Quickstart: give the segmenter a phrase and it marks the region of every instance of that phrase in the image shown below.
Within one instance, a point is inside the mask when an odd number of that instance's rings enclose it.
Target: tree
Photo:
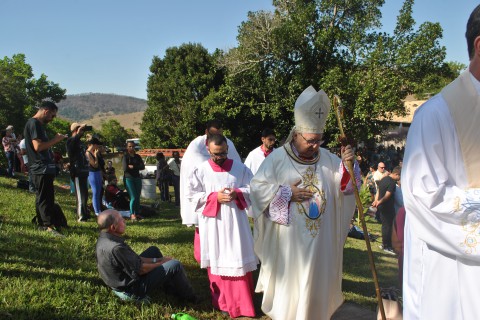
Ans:
[[[102,125],[100,133],[103,137],[105,142],[107,142],[109,146],[116,147],[123,146],[127,138],[129,138],[127,130],[122,126],[120,124],[117,120],[112,119],[102,123]]]
[[[11,124],[18,128],[23,128],[27,118],[31,117],[37,110],[33,107],[45,98],[53,101],[58,102],[65,98],[66,90],[60,88],[58,84],[52,82],[47,80],[47,76],[43,74],[37,80],[33,76],[32,67],[25,62],[25,55],[21,54],[14,54],[12,58],[4,57],[0,62],[0,127],[4,128],[7,125]]]
[[[150,74],[147,85],[148,106],[145,112],[141,126],[142,132],[142,144],[146,147],[186,147],[190,141],[202,131],[205,120],[213,116],[202,108],[202,101],[222,83],[222,72],[215,68],[215,60],[202,45],[189,43],[167,49],[164,58],[154,57],[150,68]]]
[[[50,139],[54,137],[57,133],[64,134],[69,134],[70,132],[70,122],[66,120],[56,117],[55,119],[46,126],[46,130],[47,134]],[[62,154],[66,154],[66,139],[65,142],[61,142],[57,144],[52,148],[57,151],[58,151]]]
[[[0,61],[0,127],[4,128],[11,123],[17,129],[23,128],[26,120],[26,117],[24,113],[24,108],[29,105],[29,100],[27,88],[29,79],[33,77],[32,67],[25,63],[25,56],[21,55],[15,55],[11,58],[6,57]]]
[[[164,60],[154,57],[148,85],[149,107],[145,113],[143,130],[147,142],[160,146],[185,146],[202,128],[198,125],[210,117],[219,116],[225,123],[226,131],[242,156],[259,144],[260,133],[264,127],[272,127],[279,138],[286,138],[293,125],[293,110],[295,99],[309,85],[322,89],[332,98],[336,95],[340,96],[344,109],[346,130],[358,141],[371,142],[387,125],[379,120],[405,114],[403,99],[409,94],[433,92],[455,77],[456,66],[445,64],[445,48],[438,44],[443,30],[438,23],[425,22],[416,29],[412,14],[413,0],[405,0],[397,18],[396,28],[392,34],[379,32],[383,0],[274,0],[275,12],[250,12],[246,21],[240,25],[237,38],[238,46],[226,52],[217,51],[213,56],[193,44],[167,50]],[[328,118],[325,138],[331,146],[337,143],[338,128],[333,113]],[[211,63],[212,58],[216,59],[216,66]]]
[[[402,100],[406,95],[427,90],[442,77],[452,79],[452,74],[447,75],[444,61],[446,48],[439,46],[438,40],[442,35],[440,24],[427,22],[414,31],[415,22],[411,16],[413,0],[406,0],[397,18],[397,25],[393,35],[376,32],[380,25],[382,0],[355,0],[346,2],[341,0],[305,1],[278,0],[273,2],[276,8],[274,13],[259,12],[249,13],[247,21],[240,25],[238,39],[239,45],[225,54],[220,63],[227,68],[226,90],[218,90],[226,93],[220,100],[228,100],[228,110],[236,110],[249,125],[238,129],[237,137],[247,137],[236,141],[244,147],[252,143],[244,131],[259,132],[265,124],[272,124],[278,136],[285,138],[293,125],[293,108],[295,98],[309,85],[325,90],[331,99],[335,93],[343,99],[346,127],[351,135],[363,141],[371,140],[382,131],[384,124],[377,119],[388,118],[395,114],[401,115],[405,112]],[[327,123],[327,138],[332,144],[336,143],[337,125],[332,113]]]

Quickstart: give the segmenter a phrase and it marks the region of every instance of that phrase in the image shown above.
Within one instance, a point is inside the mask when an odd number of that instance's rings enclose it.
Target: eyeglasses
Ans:
[[[378,167],[381,169],[385,169],[385,167]]]
[[[307,144],[312,146],[315,145],[319,145],[323,143],[323,140],[319,139],[311,139],[307,140],[301,133],[298,133],[305,141]]]

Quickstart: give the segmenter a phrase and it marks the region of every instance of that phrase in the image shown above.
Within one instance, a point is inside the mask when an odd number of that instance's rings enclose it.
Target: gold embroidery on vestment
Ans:
[[[298,214],[302,216],[305,222],[305,227],[314,239],[318,234],[321,226],[323,215],[325,211],[326,207],[326,198],[324,190],[317,187],[319,183],[317,174],[313,168],[310,166],[302,176],[302,183],[303,187],[314,193],[314,197],[321,203],[318,207],[319,213],[319,217],[314,219],[307,217],[309,216],[308,207],[307,208],[301,203],[296,202]]]
[[[476,248],[478,244],[478,240],[477,239],[480,235],[480,222],[478,222],[474,223],[466,221],[462,221],[462,226],[463,230],[467,232],[467,233],[464,240],[460,245],[461,247],[465,247],[465,253],[468,254],[472,254],[476,253]]]
[[[459,212],[460,210],[460,199],[458,196],[455,198],[454,199],[453,212]]]

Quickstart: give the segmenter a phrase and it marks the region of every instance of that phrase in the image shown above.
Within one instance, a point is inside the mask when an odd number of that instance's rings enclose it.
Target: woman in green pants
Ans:
[[[142,159],[135,151],[135,142],[127,142],[127,151],[122,160],[122,165],[124,172],[124,176],[127,190],[129,194],[130,198],[130,217],[132,221],[138,220],[143,218],[139,215],[140,207],[140,197],[142,186],[142,182],[141,177],[139,171],[145,169],[145,165]]]

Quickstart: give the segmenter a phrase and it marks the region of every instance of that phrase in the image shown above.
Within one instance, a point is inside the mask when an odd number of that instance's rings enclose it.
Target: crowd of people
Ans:
[[[157,183],[162,201],[170,201],[169,186],[174,185],[175,205],[179,206],[183,225],[192,227],[193,255],[201,267],[207,269],[212,306],[233,318],[256,316],[253,300],[254,291],[263,293],[261,310],[272,319],[329,319],[343,302],[342,285],[343,248],[355,209],[354,184],[359,188],[363,182],[370,194],[371,210],[382,227],[382,248],[386,253],[398,255],[400,283],[403,291],[404,315],[407,319],[478,319],[480,314],[474,303],[478,286],[480,215],[480,163],[476,158],[480,153],[477,141],[480,85],[480,6],[476,6],[468,21],[466,35],[471,64],[467,70],[417,110],[404,148],[379,147],[375,150],[360,149],[356,154],[350,145],[342,146],[338,155],[320,147],[331,102],[324,91],[316,91],[311,85],[301,93],[294,105],[294,126],[282,146],[275,148],[276,137],[273,130],[266,128],[261,134],[261,145],[253,150],[243,163],[232,141],[223,135],[222,123],[218,120],[208,121],[204,133],[189,144],[181,160],[177,152],[168,162],[162,153],[157,154]],[[93,209],[100,232],[96,247],[97,268],[103,281],[120,299],[146,301],[150,292],[162,288],[188,303],[199,301],[180,261],[164,256],[158,247],[152,246],[139,255],[123,239],[126,226],[120,210],[128,210],[131,221],[140,220],[140,171],[145,168],[144,160],[136,153],[134,143],[128,143],[122,162],[126,191],[121,190],[111,162],[104,163],[101,153],[102,142],[92,135],[83,141],[86,125],[74,123],[66,143],[71,177],[75,187],[78,221],[87,221],[92,216],[88,207],[88,182],[91,186]],[[44,127],[56,117],[57,105],[45,100],[25,127],[23,140],[16,137],[10,125],[1,141],[8,161],[7,175],[14,176],[16,154],[23,155],[22,164],[27,167],[36,195],[37,221],[40,229],[61,236],[55,225],[53,183],[57,169],[51,148],[66,139],[66,135],[58,133],[50,140]],[[103,194],[112,208],[106,210],[102,203]],[[251,273],[260,268],[256,285]],[[345,163],[353,163],[353,172],[349,172]],[[251,232],[249,216],[255,223]]]

